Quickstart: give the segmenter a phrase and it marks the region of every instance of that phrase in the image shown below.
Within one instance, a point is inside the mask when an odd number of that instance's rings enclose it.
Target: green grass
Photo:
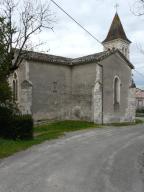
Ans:
[[[34,129],[34,134],[35,136],[33,140],[24,141],[16,140],[17,141],[10,140],[0,139],[0,158],[2,158],[6,157],[15,153],[26,149],[32,146],[33,145],[39,144],[47,140],[56,139],[65,134],[65,132],[68,132],[82,130],[86,129],[102,127],[102,126],[94,124],[94,123],[82,121],[62,121],[60,122],[56,122],[44,125],[35,126]],[[115,126],[124,126],[135,125],[139,123],[143,123],[143,121],[139,119],[137,119],[135,123],[116,123],[108,124],[106,125]]]
[[[128,122],[114,123],[106,124],[104,125],[113,126],[118,126],[116,127],[126,126],[135,125],[144,123],[144,121],[140,119],[136,119],[136,121],[134,122]]]
[[[136,117],[144,117],[144,113],[136,113]]]
[[[0,137],[0,158],[6,157],[22,150],[26,149],[31,146],[35,144],[36,144],[38,143],[34,140],[26,141],[17,141],[9,140],[1,139]]]
[[[101,127],[93,123],[81,121],[62,121],[60,122],[56,122],[45,125],[42,125],[34,127],[34,134],[35,136],[33,140],[23,141],[17,140],[17,141],[1,139],[0,137],[0,158],[6,157],[15,153],[19,151],[24,150],[32,146],[33,145],[42,143],[44,141],[59,138],[59,137],[64,135],[66,131],[67,132],[81,130],[86,129],[99,127]]]

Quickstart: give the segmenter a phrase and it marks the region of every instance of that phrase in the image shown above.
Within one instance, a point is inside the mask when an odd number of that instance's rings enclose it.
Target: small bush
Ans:
[[[12,127],[12,110],[9,108],[4,106],[0,106],[0,137],[9,138],[11,133],[10,134],[10,130]]]
[[[20,116],[15,116],[13,119],[13,132],[12,136],[13,134],[13,139],[17,139],[24,140],[32,139],[33,137],[33,120],[31,115],[18,115]]]
[[[144,113],[144,106],[143,108],[138,109],[137,108],[136,113]]]
[[[23,140],[32,139],[33,137],[33,120],[31,115],[14,115],[12,110],[4,106],[0,106],[0,137],[7,139],[14,139],[14,140],[18,139]]]

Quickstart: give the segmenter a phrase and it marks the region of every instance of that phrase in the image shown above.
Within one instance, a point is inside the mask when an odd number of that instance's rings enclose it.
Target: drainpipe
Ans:
[[[104,123],[104,110],[103,106],[104,102],[104,97],[103,84],[103,78],[104,74],[103,71],[104,73],[103,65],[99,64],[97,64],[101,67],[102,71],[102,78],[101,79],[102,83],[101,81],[102,91],[102,114],[101,118],[102,126]]]

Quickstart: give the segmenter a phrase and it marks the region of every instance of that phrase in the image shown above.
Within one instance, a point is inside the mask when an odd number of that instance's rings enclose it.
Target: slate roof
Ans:
[[[63,57],[59,56],[52,55],[38,52],[29,51],[26,57],[27,60],[39,61],[44,62],[54,63],[59,64],[63,64],[65,65],[70,64],[70,63],[72,59],[70,58]]]
[[[72,59],[73,58],[69,58],[58,56],[52,55],[36,52],[28,52],[30,53],[26,56],[26,60],[40,61],[41,62],[52,63],[65,65],[72,66],[80,64],[88,63],[99,62],[106,58],[107,57],[113,54],[117,53],[127,62],[129,67],[133,69],[134,67],[128,59],[117,49],[112,49],[114,50],[110,50],[97,53],[81,57]]]
[[[116,13],[113,20],[107,36],[105,40],[104,39],[103,43],[111,41],[117,39],[122,39],[130,43],[132,42],[128,39],[124,30],[121,22],[119,17],[117,13]]]
[[[110,51],[105,51],[101,52],[85,56],[73,59],[72,60],[72,64],[75,65],[85,63],[97,62],[101,60],[110,54]]]
[[[77,58],[71,59],[73,58],[69,58],[58,56],[42,53],[36,52],[28,52],[27,56],[26,57],[27,60],[29,60],[45,62],[60,64],[69,65],[74,65],[83,63],[87,63],[95,61],[98,61],[102,59],[102,57],[104,57],[109,54],[110,51],[106,51],[98,53],[85,56]]]

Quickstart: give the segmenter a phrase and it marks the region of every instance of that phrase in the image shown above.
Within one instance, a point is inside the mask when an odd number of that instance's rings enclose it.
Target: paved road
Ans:
[[[144,160],[143,156],[144,146],[144,125],[138,125],[138,126],[123,128],[108,128],[86,131],[82,131],[75,133],[70,133],[64,138],[50,142],[47,142],[38,146],[35,146],[26,151],[15,155],[0,162],[0,192],[144,192],[143,179],[144,181],[143,172]]]

